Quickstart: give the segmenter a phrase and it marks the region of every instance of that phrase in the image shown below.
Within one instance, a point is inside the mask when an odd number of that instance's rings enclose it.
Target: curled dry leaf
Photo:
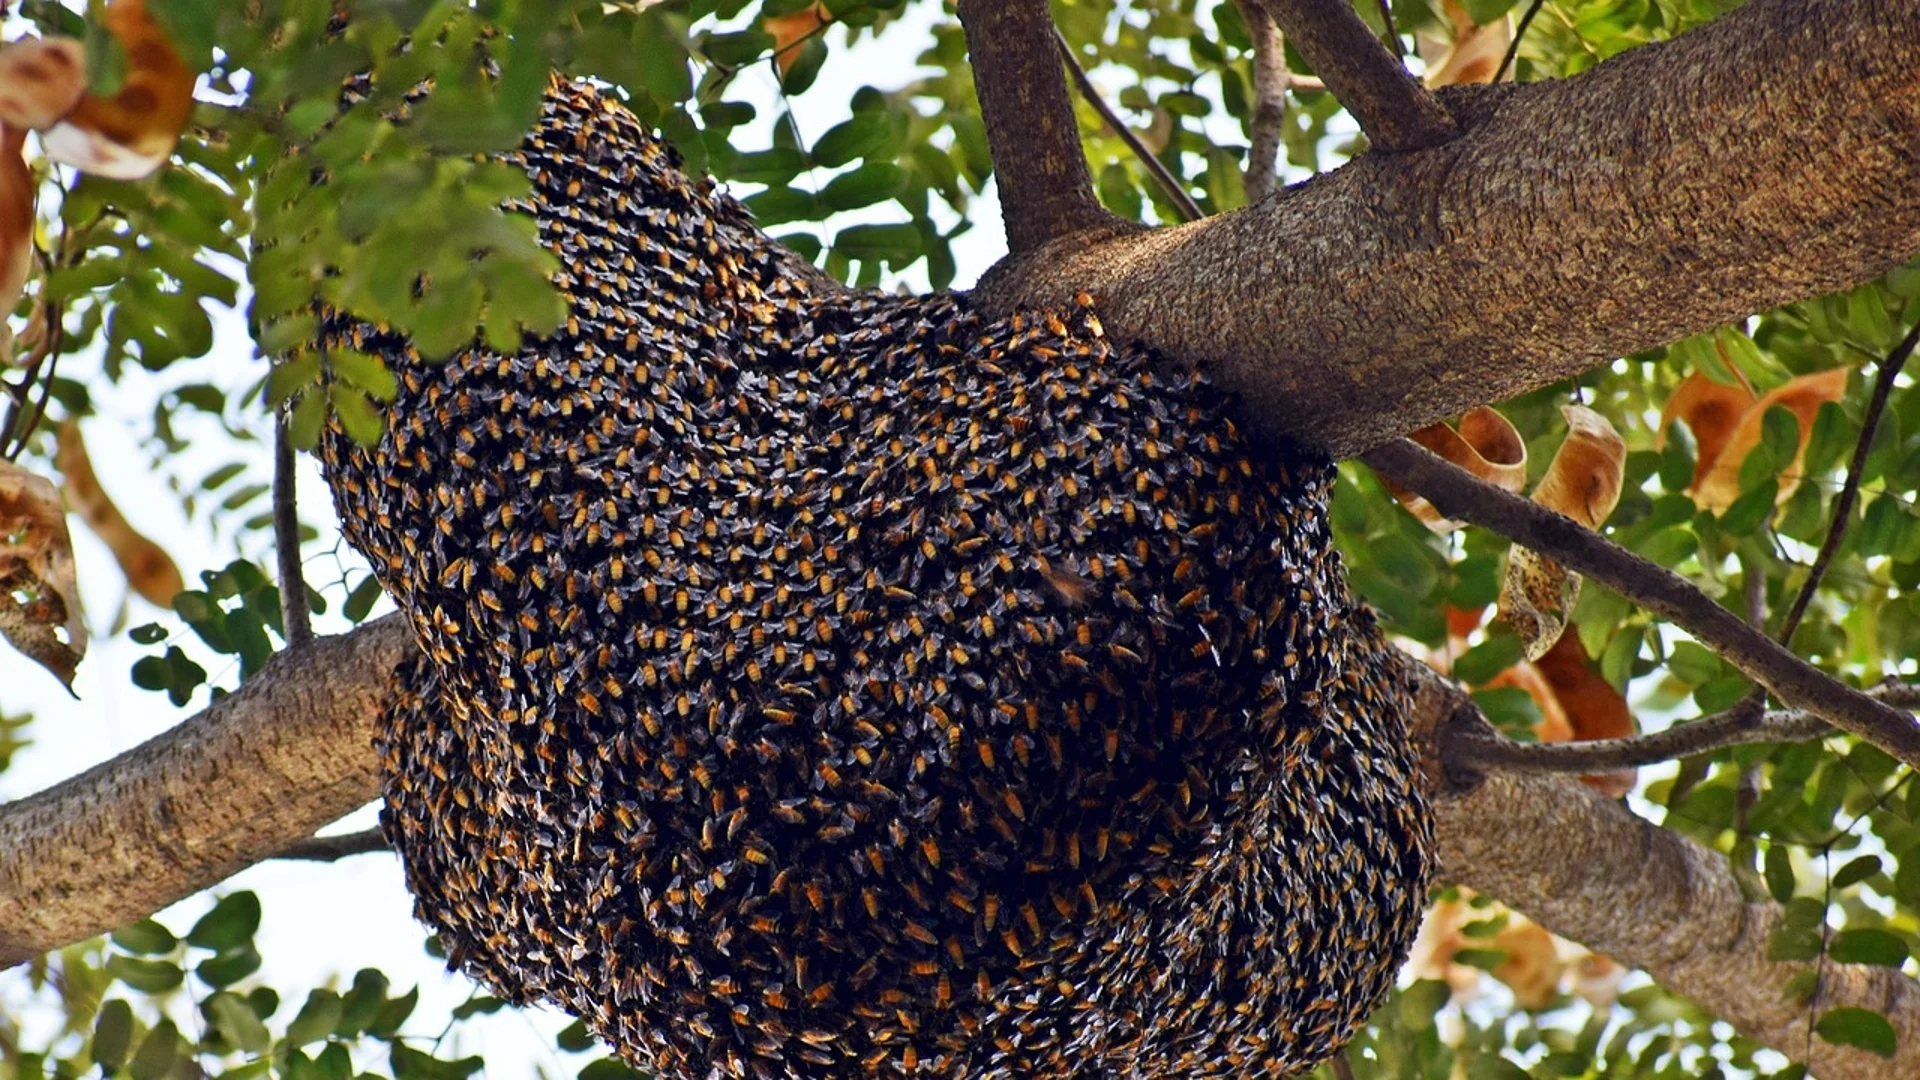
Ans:
[[[1604,678],[1576,636],[1564,634],[1536,661],[1518,664],[1494,677],[1487,685],[1516,687],[1527,692],[1543,716],[1533,730],[1541,743],[1621,738],[1637,733],[1637,725],[1623,696]],[[1633,790],[1638,770],[1625,769],[1581,777],[1584,782],[1610,797],[1619,798]]]
[[[1517,494],[1524,488],[1526,476],[1526,447],[1517,430],[1496,410],[1482,406],[1463,414],[1458,429],[1443,423],[1433,424],[1412,433],[1410,437],[1432,452],[1485,481]],[[1445,518],[1423,498],[1382,478],[1388,491],[1431,530],[1442,533],[1457,529],[1461,524]]]
[[[65,479],[65,494],[74,511],[109,547],[134,591],[156,606],[167,607],[184,587],[183,578],[175,563],[161,547],[134,529],[100,484],[76,421],[69,420],[59,428],[55,462]]]
[[[29,38],[0,45],[0,120],[15,129],[45,131],[77,108],[85,93],[87,76],[84,49],[80,42],[66,38]]]
[[[1672,421],[1684,421],[1698,444],[1694,480],[1688,491],[1697,506],[1723,514],[1740,495],[1740,473],[1747,456],[1761,441],[1765,412],[1777,405],[1789,409],[1799,421],[1799,439],[1794,459],[1778,476],[1778,500],[1784,502],[1796,490],[1802,475],[1802,461],[1821,404],[1843,400],[1849,375],[1843,367],[1798,376],[1758,399],[1748,388],[1715,383],[1700,372],[1691,373],[1680,385],[1664,407],[1659,429],[1662,442]]]
[[[36,184],[22,154],[26,130],[6,121],[0,121],[0,328],[19,301],[32,268]]]
[[[1570,430],[1532,496],[1534,501],[1591,529],[1597,529],[1611,513],[1618,500],[1624,475],[1625,443],[1605,417],[1583,406],[1574,405],[1563,408]],[[1579,591],[1580,577],[1541,554],[1517,546],[1512,549],[1499,599],[1500,615],[1521,635],[1528,660],[1538,660],[1559,639]]]
[[[1513,29],[1510,17],[1504,12],[1491,23],[1476,26],[1464,5],[1457,0],[1444,0],[1442,5],[1452,32],[1451,41],[1443,42],[1421,35],[1420,52],[1427,65],[1426,83],[1433,87],[1492,82],[1512,39]]]
[[[15,647],[50,670],[71,690],[74,672],[87,647],[88,638],[79,599],[70,538],[59,493],[51,482],[10,462],[0,461],[0,631]]]
[[[119,179],[139,179],[165,163],[190,117],[195,74],[146,10],[145,0],[111,0],[104,17],[105,26],[123,48],[127,58],[126,79],[111,98],[87,96],[60,122],[44,132],[43,142],[49,157],[92,173]]]
[[[767,17],[762,20],[762,27],[774,40],[774,62],[783,77],[800,57],[799,43],[831,21],[831,16],[822,3],[817,2],[791,14]]]

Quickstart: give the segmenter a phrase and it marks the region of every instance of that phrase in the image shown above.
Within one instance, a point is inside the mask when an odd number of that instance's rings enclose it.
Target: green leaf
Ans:
[[[208,986],[215,989],[225,989],[257,971],[263,962],[260,955],[249,942],[243,947],[222,953],[199,964],[195,969],[195,977]]]
[[[262,1053],[271,1043],[270,1033],[245,1000],[232,993],[222,992],[211,996],[202,1008],[214,1028],[229,1045],[249,1053]]]
[[[1824,1039],[1831,1043],[1856,1047],[1890,1059],[1898,1046],[1896,1034],[1890,1023],[1880,1014],[1862,1008],[1844,1007],[1830,1010],[1823,1014],[1815,1024],[1815,1031]]]
[[[127,1069],[134,1080],[162,1080],[171,1073],[180,1055],[181,1038],[172,1019],[163,1019],[144,1038]]]
[[[131,1045],[133,1018],[131,1007],[125,1000],[116,998],[104,1003],[96,1020],[92,1045],[90,1051],[93,1061],[107,1073],[115,1072],[124,1064]]]
[[[502,999],[487,994],[478,994],[452,1010],[452,1015],[455,1019],[464,1020],[476,1015],[486,1015],[494,1013],[505,1007],[507,1003]]]
[[[885,261],[897,269],[919,257],[921,239],[919,229],[910,224],[872,224],[852,226],[839,232],[833,242],[834,248],[849,259],[865,262]]]
[[[410,1048],[397,1041],[390,1044],[389,1060],[395,1080],[463,1080],[481,1069],[484,1063],[482,1058],[475,1056],[452,1061],[437,1058]]]
[[[1483,684],[1517,663],[1525,656],[1525,644],[1516,633],[1495,631],[1488,634],[1486,640],[1470,648],[1455,661],[1453,669],[1454,677],[1469,685]]]
[[[343,1038],[352,1038],[362,1033],[375,1019],[386,1002],[389,983],[384,973],[372,968],[364,968],[355,973],[351,988],[343,999],[342,1015],[334,1030],[335,1034]]]
[[[318,384],[321,373],[321,355],[317,350],[295,355],[275,365],[269,375],[267,396],[269,407],[278,408],[298,394]]]
[[[1904,939],[1886,930],[1868,928],[1844,930],[1834,936],[1829,949],[1830,958],[1841,963],[1857,963],[1889,967],[1899,967],[1908,959],[1909,949]]]
[[[391,402],[398,394],[398,382],[381,358],[360,351],[345,349],[335,349],[325,352],[326,362],[332,373],[347,383],[364,391],[369,398],[379,402]]]
[[[1765,858],[1763,870],[1769,893],[1776,902],[1785,903],[1793,898],[1797,886],[1787,845],[1779,843],[1769,845]]]
[[[299,1012],[287,1027],[285,1039],[291,1046],[300,1047],[327,1037],[338,1027],[342,1012],[342,999],[334,991],[322,988],[311,991]]]
[[[1847,889],[1878,874],[1882,867],[1882,861],[1878,855],[1868,854],[1851,860],[1833,875],[1832,886],[1835,890]]]
[[[583,1022],[576,1020],[556,1034],[556,1045],[563,1051],[574,1053],[584,1052],[596,1045],[595,1039],[588,1031]]]
[[[360,389],[336,383],[328,387],[328,396],[341,426],[353,440],[363,446],[377,445],[385,429],[384,419],[378,409]]]
[[[178,940],[166,927],[151,918],[146,918],[116,930],[111,936],[114,944],[129,952],[150,955],[169,953],[177,946]],[[159,629],[155,623],[147,627],[137,628],[132,635],[135,640],[143,644],[152,644],[153,640],[142,640],[141,630]]]
[[[838,167],[873,153],[886,144],[891,133],[891,122],[887,116],[875,113],[857,115],[831,128],[816,141],[812,148],[813,159],[822,166]]]
[[[385,1002],[365,1030],[368,1034],[383,1038],[393,1036],[418,1005],[419,992],[416,986],[403,996],[392,998]]]
[[[853,170],[834,178],[821,192],[821,198],[829,208],[838,211],[858,209],[893,197],[904,181],[905,173],[899,166],[887,162],[868,162]]]
[[[261,907],[258,897],[251,891],[240,891],[221,898],[209,912],[197,921],[185,938],[190,945],[219,952],[234,948],[250,941],[258,929],[261,917]]]
[[[106,972],[131,988],[150,994],[161,994],[179,987],[184,979],[184,973],[178,965],[168,961],[142,959],[117,954],[107,957]]]

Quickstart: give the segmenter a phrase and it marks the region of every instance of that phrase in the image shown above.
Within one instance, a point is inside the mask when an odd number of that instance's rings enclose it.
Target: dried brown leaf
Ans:
[[[798,44],[831,21],[831,15],[821,3],[816,2],[808,7],[788,15],[766,17],[762,21],[762,27],[775,41],[774,62],[783,77],[802,54]]]
[[[1848,376],[1847,368],[1834,368],[1797,377],[1754,401],[1749,394],[1747,407],[1716,444],[1713,456],[1709,460],[1706,442],[1700,434],[1700,424],[1711,427],[1724,421],[1724,415],[1717,411],[1700,417],[1697,424],[1693,415],[1683,414],[1701,446],[1695,484],[1689,493],[1698,505],[1722,514],[1739,496],[1742,465],[1762,438],[1764,414],[1776,405],[1789,409],[1799,421],[1799,439],[1794,459],[1778,476],[1778,500],[1783,502],[1794,493],[1802,476],[1803,457],[1821,404],[1841,401],[1845,395]],[[1696,415],[1702,410],[1692,403],[1688,406]],[[1687,382],[1703,377],[1696,372]]]
[[[1496,410],[1482,406],[1463,414],[1458,430],[1442,422],[1414,431],[1410,437],[1432,452],[1481,479],[1513,493],[1523,490],[1526,477],[1526,447],[1517,430]],[[1444,533],[1460,527],[1460,523],[1443,517],[1427,500],[1383,478],[1383,486],[1431,530]]]
[[[1585,741],[1628,737],[1637,733],[1638,727],[1624,697],[1603,677],[1597,664],[1589,658],[1577,635],[1565,634],[1533,664],[1543,677],[1568,727],[1567,741]],[[1585,783],[1614,798],[1622,797],[1633,789],[1638,771],[1630,768],[1581,777]],[[1540,733],[1541,742],[1561,741]]]
[[[25,129],[0,120],[0,324],[10,315],[19,301],[32,269],[36,194],[37,186],[23,156]]]
[[[1504,13],[1486,25],[1475,25],[1463,4],[1455,0],[1444,0],[1442,5],[1452,32],[1451,40],[1441,48],[1423,49],[1423,56],[1438,59],[1429,61],[1426,82],[1432,87],[1492,82],[1512,41],[1513,28],[1509,17]]]
[[[71,113],[84,97],[87,79],[84,47],[72,38],[26,38],[0,46],[0,121],[23,130],[46,130]]]
[[[59,428],[55,462],[65,478],[65,491],[69,504],[87,525],[107,544],[135,592],[156,606],[167,607],[184,587],[184,580],[174,561],[161,547],[133,528],[99,482],[77,422],[69,420]]]
[[[45,666],[71,690],[74,672],[87,647],[88,637],[79,599],[71,543],[59,492],[50,481],[10,462],[0,461],[0,632],[24,654]]]
[[[102,21],[121,45],[128,59],[126,78],[112,98],[86,97],[66,116],[42,135],[48,157],[96,174],[119,179],[139,179],[165,163],[190,117],[195,74],[146,10],[145,0],[112,0]]]
[[[1597,529],[1614,510],[1624,477],[1625,443],[1609,422],[1591,409],[1576,405],[1563,407],[1570,430],[1532,496],[1535,502],[1575,520],[1586,528]],[[1542,554],[1516,546],[1511,550],[1499,600],[1500,615],[1521,635],[1528,660],[1540,659],[1560,637],[1578,594],[1580,577]]]

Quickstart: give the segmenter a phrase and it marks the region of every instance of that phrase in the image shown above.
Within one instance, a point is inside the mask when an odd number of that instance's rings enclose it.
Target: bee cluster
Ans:
[[[735,202],[690,179],[626,111],[590,87],[557,87],[519,153],[571,313],[564,328],[507,356],[476,346],[445,362],[424,362],[402,337],[338,316],[316,343],[383,355],[402,387],[375,448],[330,431],[322,452],[344,528],[417,629],[422,654],[402,667],[381,730],[388,835],[402,854],[418,911],[461,965],[509,998],[559,1003],[634,1063],[669,1077],[1294,1076],[1338,1049],[1388,987],[1414,931],[1430,875],[1431,830],[1383,641],[1348,591],[1326,524],[1332,468],[1312,455],[1251,449],[1222,394],[1106,337],[1088,297],[1064,311],[988,320],[954,297],[910,298],[838,290],[765,236]]]

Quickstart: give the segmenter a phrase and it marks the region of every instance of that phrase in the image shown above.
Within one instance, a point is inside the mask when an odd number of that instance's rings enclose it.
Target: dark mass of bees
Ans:
[[[383,442],[366,449],[331,431],[322,452],[345,530],[415,626],[423,652],[402,669],[381,732],[388,836],[401,852],[418,911],[461,966],[513,1000],[549,1000],[576,1014],[627,1060],[667,1077],[1275,1077],[1296,1075],[1340,1048],[1388,987],[1413,933],[1429,879],[1431,832],[1386,655],[1370,616],[1350,598],[1326,523],[1331,467],[1309,455],[1250,449],[1221,393],[1105,336],[1089,297],[1058,312],[983,319],[960,297],[908,298],[838,290],[766,238],[734,201],[693,180],[617,103],[580,86],[557,88],[515,160],[536,182],[529,202],[571,305],[564,329],[506,356],[476,346],[445,362],[424,362],[401,337],[340,317],[325,322],[320,344],[382,354],[402,384]]]

